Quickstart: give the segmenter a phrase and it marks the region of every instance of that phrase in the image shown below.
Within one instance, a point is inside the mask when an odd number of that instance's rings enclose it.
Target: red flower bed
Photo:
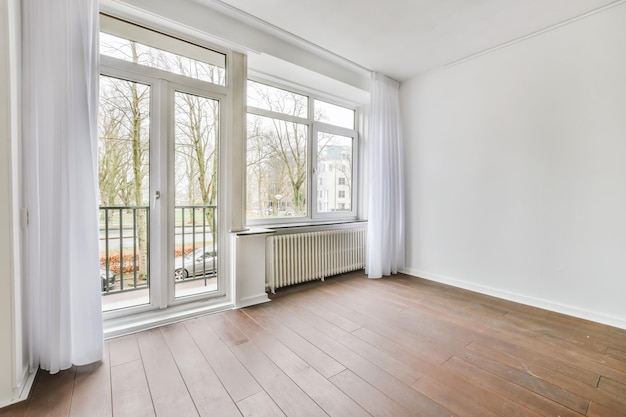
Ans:
[[[136,266],[139,262],[139,257],[132,253],[123,253],[122,269],[120,269],[120,255],[118,251],[114,253],[109,253],[109,269],[114,273],[119,274],[121,270],[124,274],[134,272]],[[182,247],[179,246],[175,248],[175,256],[178,257],[184,255],[191,253],[195,248],[188,246],[185,247],[184,252]],[[107,259],[105,255],[100,255],[100,265],[105,268]]]

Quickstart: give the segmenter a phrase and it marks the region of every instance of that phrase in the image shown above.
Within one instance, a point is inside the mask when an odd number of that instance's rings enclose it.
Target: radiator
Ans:
[[[266,253],[266,287],[273,292],[278,288],[327,277],[363,268],[365,267],[365,257],[366,225],[361,227],[331,230],[288,234],[271,236],[267,238]]]

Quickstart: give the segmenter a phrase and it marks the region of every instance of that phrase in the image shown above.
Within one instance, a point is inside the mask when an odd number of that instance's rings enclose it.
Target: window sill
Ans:
[[[299,232],[327,230],[332,229],[338,229],[355,227],[359,225],[367,224],[367,220],[351,220],[331,221],[325,220],[327,221],[312,221],[297,223],[284,223],[256,225],[249,225],[251,231],[260,228],[274,232],[277,234],[283,234],[290,233],[295,231]]]
[[[104,339],[108,339],[142,331],[170,324],[202,315],[233,309],[233,304],[230,300],[220,301],[210,300],[203,302],[178,305],[163,309],[152,310],[120,317],[104,319]]]

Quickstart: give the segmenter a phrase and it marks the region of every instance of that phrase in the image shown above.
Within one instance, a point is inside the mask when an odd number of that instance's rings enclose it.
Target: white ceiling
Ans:
[[[369,70],[378,71],[401,81],[428,70],[448,64],[561,23],[609,4],[623,2],[611,0],[313,0],[218,0],[226,4],[353,62]]]

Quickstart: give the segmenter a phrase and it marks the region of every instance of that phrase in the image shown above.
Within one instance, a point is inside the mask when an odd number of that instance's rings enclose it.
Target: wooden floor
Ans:
[[[0,416],[130,416],[328,416],[460,416],[477,417],[506,416],[603,417],[626,416],[626,331],[524,306],[402,275],[380,280],[368,280],[359,272],[286,290],[264,305],[196,318],[165,327],[106,341],[106,359],[100,365],[68,370],[56,375],[40,373],[29,401],[0,411]]]

